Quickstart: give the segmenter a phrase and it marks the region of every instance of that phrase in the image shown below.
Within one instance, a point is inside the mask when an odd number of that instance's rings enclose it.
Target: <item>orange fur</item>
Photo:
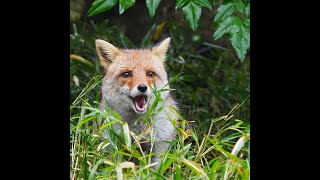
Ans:
[[[112,61],[113,63],[109,64],[103,63],[104,68],[107,75],[113,75],[121,66],[118,76],[118,82],[126,85],[131,89],[141,84],[145,84],[151,87],[153,86],[159,73],[156,67],[163,67],[163,61],[158,59],[152,51],[148,50],[137,50],[119,50],[120,53],[117,54]],[[150,77],[147,75],[150,70],[155,73],[155,77]],[[130,77],[125,78],[121,75],[126,72],[130,72]]]
[[[144,134],[149,138],[154,136],[154,146],[152,150],[155,154],[152,158],[152,162],[157,162],[158,164],[152,167],[158,168],[160,160],[160,154],[169,148],[169,144],[165,141],[170,141],[176,139],[176,134],[174,124],[171,123],[171,119],[178,119],[175,113],[170,110],[169,107],[176,107],[176,103],[171,97],[168,91],[162,91],[160,94],[163,104],[161,105],[163,108],[156,116],[151,118],[152,127],[148,126],[142,122],[136,124],[136,120],[141,116],[147,112],[147,106],[153,105],[155,97],[152,91],[153,86],[159,89],[166,87],[169,88],[167,76],[164,65],[167,50],[169,49],[170,38],[167,38],[158,45],[150,49],[119,49],[107,42],[102,40],[96,40],[96,47],[100,62],[105,72],[105,76],[102,82],[101,90],[102,92],[101,109],[105,109],[108,106],[117,112],[121,117],[123,121],[127,122],[131,131],[137,134],[144,133],[147,127],[153,129],[153,134]],[[146,151],[149,151],[150,143],[146,143],[149,145],[142,148]],[[119,124],[115,123],[114,127],[118,130],[121,130]],[[124,76],[125,72],[129,73]]]

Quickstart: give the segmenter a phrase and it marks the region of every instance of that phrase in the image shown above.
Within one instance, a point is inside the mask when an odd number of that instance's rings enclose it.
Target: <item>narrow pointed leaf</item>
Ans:
[[[164,163],[166,164],[163,164],[160,170],[160,172],[161,174],[167,170],[171,165],[175,159],[173,158],[169,158],[171,159],[166,159],[168,160]]]
[[[182,180],[181,172],[181,168],[177,167],[174,169],[174,180]]]
[[[161,0],[146,0],[146,3],[150,17],[151,17],[152,19],[155,14],[155,12],[158,7]]]
[[[235,48],[237,55],[241,61],[243,61],[247,52],[247,50],[250,46],[250,31],[248,27],[244,26],[240,19],[237,19],[232,27],[230,40],[233,47]]]
[[[209,1],[207,0],[193,0],[193,2],[194,2],[202,7],[205,7],[211,10],[212,10],[212,7]]]
[[[180,8],[186,4],[189,0],[177,0],[176,3],[175,9],[178,10],[176,9]]]
[[[187,5],[182,8],[184,15],[190,26],[194,31],[197,30],[198,26],[198,21],[200,17],[201,13],[201,7],[193,2],[191,0]]]
[[[245,4],[241,1],[243,0],[237,0],[235,3],[236,7],[239,12],[244,13],[245,9]]]
[[[208,179],[208,177],[199,164],[193,161],[191,161],[187,159],[183,158],[182,162],[194,172],[198,175],[202,175],[202,177],[205,177],[203,178]]]
[[[123,130],[125,142],[126,147],[130,150],[131,150],[131,138],[130,136],[128,124],[125,122],[123,125]]]
[[[94,176],[99,165],[104,162],[105,159],[100,159],[100,160],[96,162],[94,166],[93,166],[91,171],[90,172],[89,176],[89,180],[93,180],[94,178]]]
[[[227,18],[231,16],[235,9],[235,4],[233,3],[227,3],[229,4],[222,5],[218,8],[217,13],[214,19],[214,22],[217,22],[222,21]]]
[[[214,33],[213,38],[216,40],[220,38],[222,36],[227,33],[230,33],[231,29],[232,26],[235,20],[239,19],[239,18],[234,16],[230,16],[220,23],[219,23],[218,27]]]
[[[88,12],[88,16],[92,16],[106,11],[110,9],[115,6],[118,1],[119,0],[95,0],[92,5]]]
[[[213,164],[211,167],[210,172],[210,180],[214,180],[215,178],[216,173],[219,167],[220,167],[220,162],[218,158]]]
[[[135,2],[135,0],[119,0],[119,11],[120,15],[126,10],[132,6]]]
[[[244,25],[248,27],[250,27],[250,19],[245,19],[243,22]]]
[[[232,154],[236,156],[237,156],[237,155],[244,145],[245,143],[248,139],[246,136],[242,136],[242,137],[238,139],[238,140],[234,146],[231,153]]]
[[[248,3],[245,8],[245,13],[247,17],[250,16],[250,3]]]

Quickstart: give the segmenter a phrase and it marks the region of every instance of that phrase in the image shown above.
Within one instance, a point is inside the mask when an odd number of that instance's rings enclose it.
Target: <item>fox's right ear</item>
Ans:
[[[165,59],[165,57],[170,45],[170,42],[171,38],[169,38],[171,37],[167,38],[161,42],[158,46],[153,47],[152,50],[153,54],[158,55],[156,56],[160,57],[160,59]]]
[[[113,45],[108,42],[105,41],[100,39],[97,39],[95,42],[97,53],[99,57],[101,65],[104,67],[106,67],[113,61],[114,61],[117,56],[121,54],[121,51]]]

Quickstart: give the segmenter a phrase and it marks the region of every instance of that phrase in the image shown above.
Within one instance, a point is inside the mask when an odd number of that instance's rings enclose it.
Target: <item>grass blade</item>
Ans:
[[[204,179],[208,179],[208,177],[199,164],[197,163],[184,158],[183,158],[182,162],[190,168],[188,169],[190,169],[198,175],[201,175]]]
[[[95,165],[93,166],[91,171],[90,172],[89,176],[89,180],[94,180],[94,176],[99,165],[103,162],[104,162],[105,159],[99,159],[101,160],[97,161]]]
[[[128,123],[124,122],[123,125],[123,131],[125,142],[126,147],[131,151],[132,150],[131,147],[131,140],[130,133],[128,125]]]

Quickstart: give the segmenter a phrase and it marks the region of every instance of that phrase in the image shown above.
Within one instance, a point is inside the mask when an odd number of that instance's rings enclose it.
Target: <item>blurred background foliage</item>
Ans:
[[[171,87],[175,89],[172,93],[179,103],[182,115],[189,121],[195,121],[192,125],[200,132],[204,133],[208,128],[211,119],[225,115],[237,104],[243,103],[239,110],[234,114],[238,118],[250,124],[250,47],[244,59],[240,61],[234,48],[228,36],[224,36],[215,40],[212,36],[219,26],[213,22],[218,9],[221,5],[233,1],[209,0],[209,2],[212,6],[212,11],[208,8],[202,8],[201,16],[198,22],[198,26],[196,30],[191,28],[184,16],[184,12],[175,9],[176,1],[170,0],[162,0],[159,5],[153,17],[150,17],[145,1],[135,1],[134,5],[127,9],[120,15],[118,4],[112,8],[105,12],[89,17],[88,12],[93,2],[92,0],[70,0],[70,104],[76,98],[92,77],[103,75],[96,52],[94,42],[96,38],[104,39],[121,48],[146,48],[151,47],[167,37],[171,37],[171,47],[168,53],[166,62],[169,78],[181,74]],[[98,93],[100,88],[98,86],[96,90],[89,95],[91,101],[99,101]]]

